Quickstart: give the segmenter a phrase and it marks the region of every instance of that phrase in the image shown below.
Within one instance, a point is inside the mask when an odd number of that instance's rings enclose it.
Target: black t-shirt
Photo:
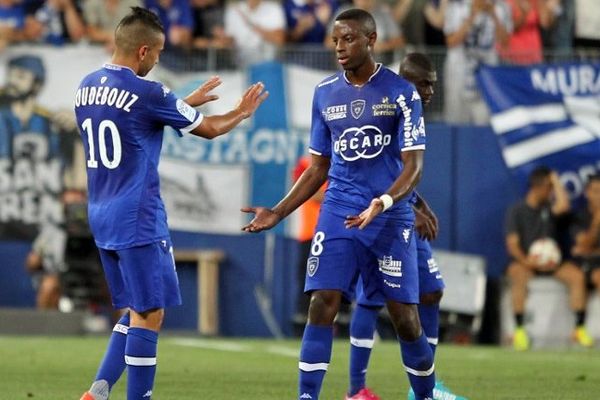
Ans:
[[[550,205],[546,205],[536,209],[529,206],[525,201],[521,201],[513,206],[508,212],[506,220],[506,234],[516,233],[519,236],[521,249],[526,253],[533,242],[538,239],[548,237],[557,240],[557,219],[552,214]]]

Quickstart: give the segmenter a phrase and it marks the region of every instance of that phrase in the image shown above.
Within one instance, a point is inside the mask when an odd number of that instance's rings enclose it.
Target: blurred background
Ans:
[[[218,74],[224,82],[216,91],[220,99],[201,108],[207,114],[224,112],[233,106],[249,82],[264,81],[271,95],[254,117],[229,134],[210,142],[191,137],[178,138],[169,128],[165,133],[160,169],[162,193],[167,209],[184,303],[182,307],[167,310],[164,330],[213,336],[288,337],[299,335],[305,322],[306,300],[301,293],[306,242],[310,240],[312,211],[301,210],[271,232],[254,236],[239,231],[248,218],[237,210],[246,205],[272,206],[290,189],[307,153],[312,93],[315,85],[338,69],[327,33],[337,12],[350,7],[364,8],[374,14],[378,29],[375,58],[396,71],[404,54],[414,51],[425,52],[435,63],[438,79],[432,104],[426,109],[427,143],[424,174],[419,189],[440,219],[440,235],[433,245],[447,287],[442,304],[441,340],[449,342],[502,344],[509,340],[514,326],[505,274],[509,259],[506,249],[504,221],[508,208],[526,194],[528,174],[542,164],[555,170],[569,193],[573,213],[585,207],[584,188],[588,178],[600,169],[600,4],[595,0],[356,0],[350,3],[332,0],[145,0],[0,0],[0,333],[85,333],[110,331],[114,319],[93,239],[87,225],[84,156],[73,113],[74,93],[82,76],[110,60],[113,29],[131,5],[141,5],[156,11],[167,30],[167,46],[150,78],[161,81],[182,97],[211,76]],[[531,281],[525,321],[538,345],[563,346],[569,344],[572,319],[564,285],[542,276]],[[587,327],[600,340],[600,302],[597,289],[589,282]],[[570,250],[569,225],[564,225],[559,239],[565,260]],[[337,318],[338,336],[347,334],[349,307]],[[386,318],[382,314],[380,336],[394,335]]]

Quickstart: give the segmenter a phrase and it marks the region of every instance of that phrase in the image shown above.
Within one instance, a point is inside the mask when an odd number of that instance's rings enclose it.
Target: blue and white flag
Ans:
[[[491,124],[500,144],[506,165],[523,181],[536,166],[545,165],[559,171],[562,179],[575,199],[581,194],[584,182],[600,168],[600,64],[579,63],[539,65],[530,67],[482,67],[477,75],[482,94],[492,113]]]

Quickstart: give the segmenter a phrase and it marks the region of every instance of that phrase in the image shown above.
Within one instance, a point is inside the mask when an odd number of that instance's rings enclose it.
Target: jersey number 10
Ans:
[[[99,154],[103,166],[109,169],[114,169],[118,167],[121,161],[122,153],[122,148],[119,130],[113,121],[109,120],[102,120],[98,126]],[[98,168],[98,162],[95,157],[95,145],[93,132],[92,119],[87,117],[82,124],[82,128],[86,131],[89,151],[89,158],[87,161],[87,168]],[[113,154],[113,159],[109,160],[106,144],[106,131],[108,128],[112,140]]]

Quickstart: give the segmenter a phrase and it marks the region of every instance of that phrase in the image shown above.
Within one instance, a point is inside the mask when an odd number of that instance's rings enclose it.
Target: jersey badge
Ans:
[[[351,113],[352,115],[355,119],[359,119],[362,115],[364,111],[366,103],[366,101],[362,99],[358,99],[351,102]]]

